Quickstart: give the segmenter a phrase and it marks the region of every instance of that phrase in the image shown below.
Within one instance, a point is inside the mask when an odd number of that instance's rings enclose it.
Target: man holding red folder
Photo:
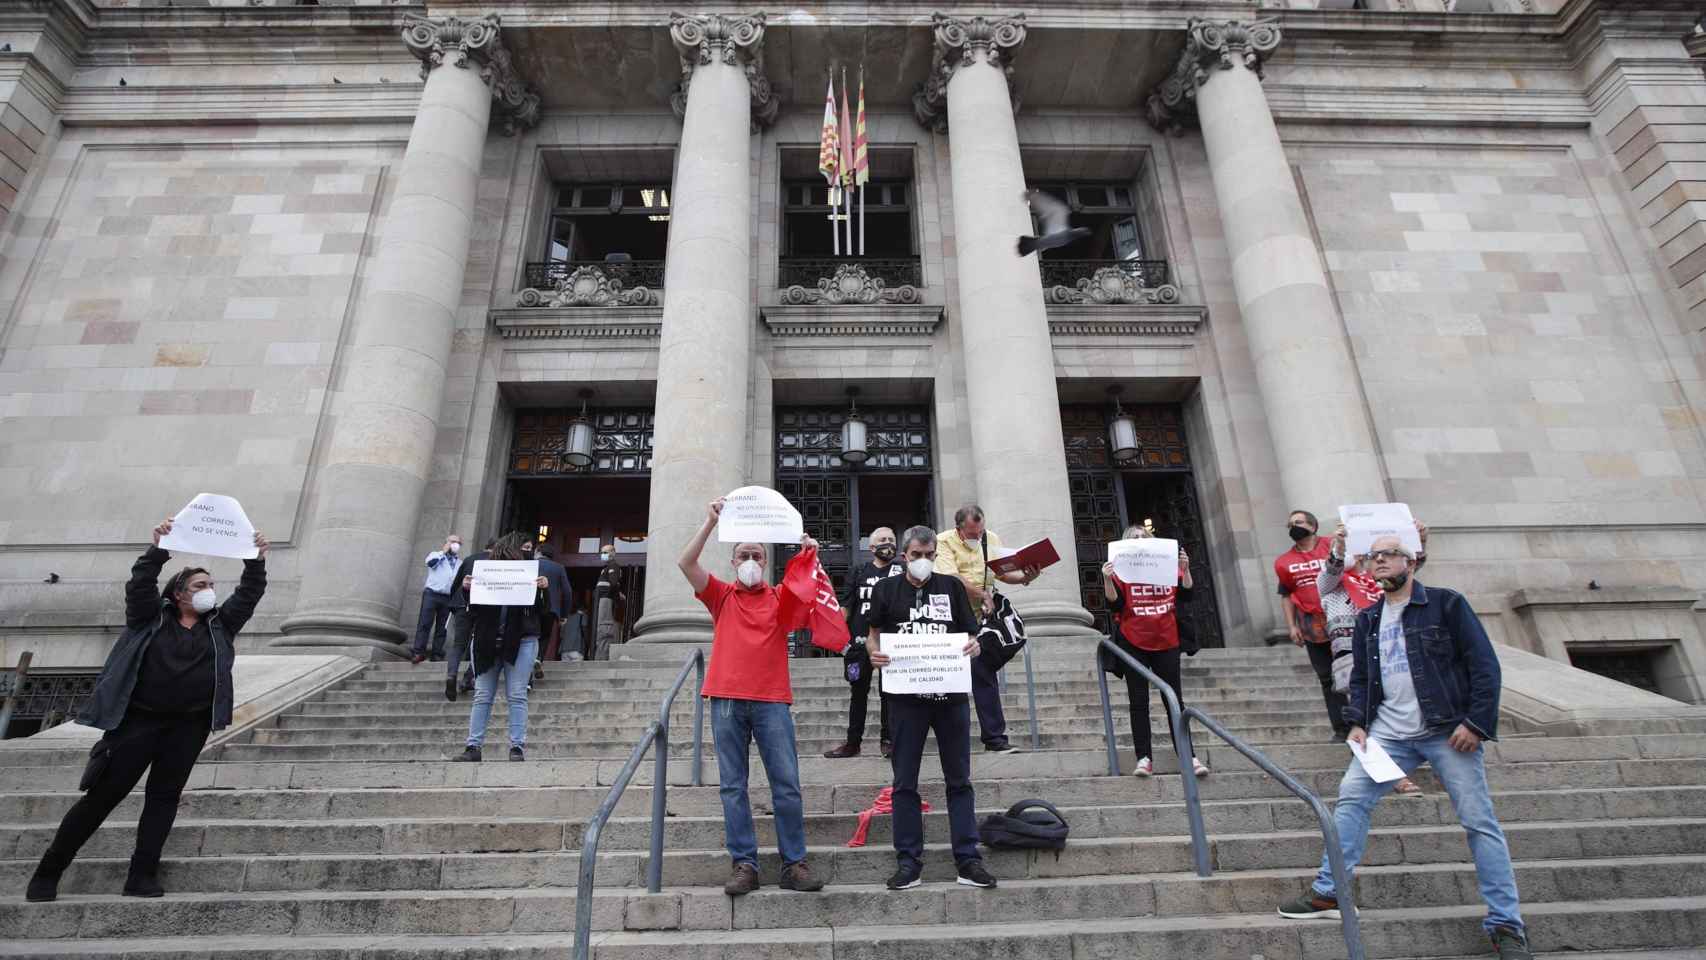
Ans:
[[[988,559],[1002,549],[999,538],[986,528],[982,508],[975,504],[968,504],[955,511],[955,529],[938,533],[935,572],[959,577],[965,585],[972,604],[984,616],[991,608],[995,580],[1016,585],[1028,585],[1040,576],[1039,568],[1030,567],[998,575],[988,567]],[[985,750],[992,753],[1013,753],[1019,750],[1008,741],[996,670],[979,657],[972,661],[973,695]]]

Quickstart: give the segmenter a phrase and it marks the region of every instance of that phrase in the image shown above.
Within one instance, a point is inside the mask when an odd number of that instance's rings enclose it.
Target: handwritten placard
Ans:
[[[1125,583],[1161,586],[1177,586],[1179,581],[1179,549],[1177,540],[1156,538],[1137,538],[1112,542],[1108,546],[1108,559],[1113,565],[1116,576]]]
[[[798,544],[803,536],[803,523],[800,513],[777,491],[761,486],[746,486],[727,494],[719,517],[718,540],[724,543],[771,543]]]
[[[880,649],[892,659],[882,670],[883,692],[893,694],[932,694],[969,693],[971,689],[971,660],[964,652],[969,637],[963,633],[943,634],[881,634]]]
[[[253,541],[255,530],[238,501],[231,497],[208,493],[200,493],[174,516],[172,531],[160,539],[160,547],[170,551],[243,559],[257,558],[259,552]]]
[[[1403,503],[1343,505],[1339,508],[1340,521],[1346,528],[1346,549],[1348,557],[1366,555],[1375,539],[1393,536],[1398,537],[1402,545],[1414,555],[1422,550],[1419,533],[1409,507]]]
[[[532,606],[537,596],[538,560],[521,561],[499,560],[475,560],[473,568],[469,602],[476,605]]]

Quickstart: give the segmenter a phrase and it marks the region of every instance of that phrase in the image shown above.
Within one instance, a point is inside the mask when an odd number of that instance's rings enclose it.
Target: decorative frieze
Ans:
[[[625,289],[622,282],[596,266],[586,265],[577,268],[546,289],[526,288],[517,295],[517,307],[561,307],[648,306],[657,305],[660,301],[656,292],[645,286],[637,286]]]
[[[490,88],[494,102],[494,115],[510,135],[532,127],[539,121],[540,99],[517,73],[501,37],[500,18],[494,13],[473,20],[451,16],[435,18],[409,13],[404,19],[403,40],[407,48],[422,61],[421,76],[426,79],[433,69],[448,62],[458,69],[477,69],[480,77]]]
[[[865,310],[824,310],[815,305],[785,305],[762,308],[761,318],[771,336],[787,338],[897,338],[908,339],[927,338],[934,334],[942,320],[943,308],[939,305],[909,304],[880,304]]]
[[[1008,81],[1008,89],[1016,113],[1019,107],[1018,96],[1012,81],[1013,69],[1012,61],[1026,38],[1026,22],[1023,14],[993,19],[978,16],[966,19],[934,14],[934,45],[930,72],[913,96],[915,114],[919,122],[927,128],[945,133],[947,129],[947,87],[956,70],[977,64],[979,51],[983,53],[983,61],[991,67],[1002,70]]]
[[[922,292],[910,283],[888,288],[883,278],[871,276],[861,264],[845,263],[837,266],[834,275],[820,278],[813,289],[800,284],[791,285],[782,291],[780,299],[783,304],[792,305],[818,304],[830,305],[917,304],[922,303]]]
[[[1058,341],[1102,341],[1110,338],[1117,339],[1165,337],[1189,338],[1196,334],[1205,317],[1205,310],[1201,307],[1175,303],[1110,307],[1076,304],[1058,304],[1047,307],[1050,336]]]
[[[1131,272],[1117,267],[1106,267],[1097,270],[1091,276],[1078,279],[1075,286],[1056,285],[1045,288],[1044,299],[1047,304],[1177,304],[1180,300],[1180,290],[1172,284],[1164,284],[1154,287],[1143,286]]]
[[[751,92],[751,113],[754,130],[769,127],[775,120],[780,106],[764,70],[763,43],[766,19],[762,12],[747,16],[727,16],[715,14],[690,15],[672,14],[670,28],[672,40],[680,56],[682,77],[677,90],[671,97],[671,105],[678,117],[685,117],[688,90],[696,68],[717,61],[743,69]]]
[[[1261,77],[1263,60],[1279,45],[1281,35],[1277,20],[1225,21],[1192,18],[1188,23],[1184,49],[1169,76],[1149,98],[1147,107],[1150,124],[1163,131],[1171,132],[1194,123],[1196,118],[1195,98],[1198,88],[1210,78],[1213,70],[1230,70],[1241,66]]]
[[[490,311],[492,322],[500,338],[507,340],[547,340],[551,339],[656,341],[661,335],[662,306],[614,307],[593,311],[576,308],[510,308]]]

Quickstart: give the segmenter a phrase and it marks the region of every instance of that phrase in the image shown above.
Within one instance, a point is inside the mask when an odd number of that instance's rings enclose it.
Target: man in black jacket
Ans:
[[[851,684],[850,713],[847,741],[823,754],[827,758],[851,758],[860,755],[868,708],[868,696],[874,673],[866,644],[872,596],[877,585],[887,578],[902,574],[902,565],[893,562],[896,553],[895,534],[889,527],[878,527],[870,533],[869,544],[872,560],[860,565],[849,573],[840,602],[848,617],[850,641],[843,653],[845,674]],[[889,699],[881,692],[879,683],[880,711],[880,746],[885,759],[892,754],[889,721]]]
[[[455,702],[459,693],[473,690],[472,663],[459,684],[456,672],[464,659],[468,659],[468,647],[471,636],[471,622],[466,581],[471,575],[475,561],[490,559],[490,553],[496,538],[487,540],[482,550],[463,559],[456,573],[452,588],[445,696],[448,701]]]
[[[29,884],[25,896],[31,903],[55,900],[60,877],[82,846],[148,771],[144,805],[137,826],[136,845],[123,891],[125,896],[160,897],[164,892],[157,878],[161,851],[174,822],[182,791],[210,733],[230,725],[233,707],[232,676],[235,637],[251,617],[266,589],[265,557],[270,545],[258,531],[253,537],[259,556],[247,562],[233,597],[219,605],[211,575],[204,568],[186,567],[169,580],[163,593],[157,587],[158,575],[171,554],[158,545],[174,524],[169,518],[153,530],[153,545],[135,562],[126,590],[126,628],[111,653],[77,722],[107,731],[92,752],[84,780],[85,795],[67,812]]]

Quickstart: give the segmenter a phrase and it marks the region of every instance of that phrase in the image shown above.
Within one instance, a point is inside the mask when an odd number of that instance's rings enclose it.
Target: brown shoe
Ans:
[[[760,877],[754,865],[742,862],[735,865],[730,878],[725,884],[724,891],[728,896],[741,896],[757,890],[761,887]]]
[[[836,759],[851,758],[859,756],[861,751],[860,745],[849,742],[840,745],[824,753],[824,758]]]
[[[782,889],[803,892],[816,892],[824,889],[825,881],[812,875],[805,860],[784,867],[781,874],[779,885]]]

